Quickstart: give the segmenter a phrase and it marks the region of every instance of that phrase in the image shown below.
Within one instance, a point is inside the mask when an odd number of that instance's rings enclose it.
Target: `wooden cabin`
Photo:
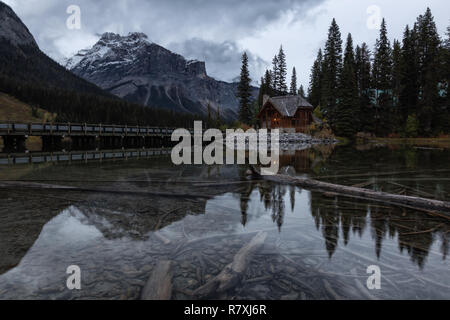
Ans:
[[[265,95],[263,105],[258,115],[259,120],[262,128],[273,129],[280,129],[281,132],[287,132],[291,133],[296,132],[305,132],[308,127],[313,121],[313,107],[306,99],[299,95],[286,95],[288,96],[269,97]]]

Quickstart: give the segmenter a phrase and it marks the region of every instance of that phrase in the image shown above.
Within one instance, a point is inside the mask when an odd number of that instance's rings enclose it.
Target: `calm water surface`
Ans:
[[[0,186],[0,299],[137,299],[158,260],[171,260],[173,268],[173,299],[195,299],[192,293],[222,271],[233,259],[238,251],[260,232],[266,233],[264,245],[254,253],[241,279],[230,290],[205,297],[212,299],[450,299],[449,221],[425,213],[380,203],[343,197],[245,177],[246,167],[171,166],[170,158],[164,157],[122,161],[24,164],[0,166],[0,181],[22,181],[27,187]],[[450,200],[450,149],[434,149],[400,146],[337,147],[319,146],[308,150],[287,152],[281,156],[281,171],[287,174],[312,177],[335,183],[358,186],[395,193]],[[82,273],[82,290],[71,291],[66,288],[66,268],[71,265],[79,265]],[[367,290],[367,266],[378,265],[381,271],[381,290]],[[80,187],[76,190],[50,189],[54,185]]]

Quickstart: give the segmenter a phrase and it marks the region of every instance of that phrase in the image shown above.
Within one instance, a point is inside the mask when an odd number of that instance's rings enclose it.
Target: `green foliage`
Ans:
[[[319,104],[314,110],[313,112],[315,116],[321,120],[324,120],[324,116],[322,112],[321,113],[321,108]]]
[[[439,91],[438,91],[440,63],[440,40],[431,10],[428,7],[425,14],[418,17],[416,22],[417,28],[417,44],[416,48],[418,65],[419,66],[418,73],[419,93],[420,91],[417,115],[418,115],[420,124],[420,130],[423,134],[428,135],[436,134],[439,130],[439,118],[433,116],[439,113]]]
[[[321,95],[320,102],[323,108],[323,112],[332,125],[334,120],[338,96],[339,82],[339,77],[342,67],[342,40],[340,31],[335,19],[333,18],[331,25],[328,32],[328,39],[325,46],[322,68],[322,74]]]
[[[287,71],[286,57],[282,46],[281,45],[278,55],[278,70],[279,74],[278,79],[278,86],[276,89],[280,92],[287,95],[288,89],[286,81]]]
[[[249,124],[253,127],[257,127],[259,125],[259,121],[258,116],[260,109],[260,104],[256,101],[254,101],[252,105],[252,110],[251,108],[252,113],[251,116],[251,120]]]
[[[322,68],[323,58],[321,49],[319,49],[316,59],[311,70],[309,87],[308,90],[308,99],[310,103],[314,106],[319,106],[321,102],[321,89],[323,77]]]
[[[418,136],[419,126],[419,122],[415,114],[413,114],[408,116],[405,127],[405,133],[406,137],[414,138]]]
[[[450,74],[450,27],[447,28],[446,39],[441,42],[431,11],[428,7],[425,14],[419,16],[413,27],[406,26],[401,43],[395,40],[392,47],[387,34],[386,21],[383,19],[373,56],[365,43],[357,46],[354,55],[354,64],[342,62],[341,44],[339,28],[334,18],[329,29],[323,56],[320,50],[312,67],[308,92],[308,99],[313,106],[321,105],[321,111],[337,134],[350,135],[357,131],[381,136],[403,133],[401,128],[405,128],[408,121],[411,127],[411,117],[413,114],[418,124],[417,130],[411,132],[417,136],[435,136],[441,134],[448,134],[450,130],[450,99],[448,94]],[[351,65],[354,67],[355,83],[352,74]],[[345,56],[351,55],[348,47]],[[354,128],[345,125],[351,122]]]
[[[242,57],[242,64],[240,77],[240,81],[238,87],[238,93],[237,95],[239,99],[240,103],[239,115],[239,119],[241,122],[249,124],[251,121],[252,117],[251,104],[252,106],[251,96],[252,98],[250,83],[251,85],[251,80],[248,67],[248,57],[245,52]]]
[[[356,46],[355,62],[356,74],[356,78],[358,90],[359,106],[359,112],[356,116],[359,123],[359,131],[366,132],[374,132],[374,127],[373,123],[375,118],[373,103],[373,96],[371,88],[371,53],[366,43],[362,43],[361,46]]]
[[[288,92],[292,95],[295,95],[297,92],[297,76],[295,67],[293,67],[291,81],[290,88],[290,92]]]
[[[417,29],[416,25],[411,31],[408,25],[406,26],[403,37],[401,52],[401,70],[400,68],[401,75],[400,82],[399,105],[400,121],[404,124],[410,114],[416,113],[418,108],[419,91],[418,82],[418,71],[419,67],[418,65],[416,48],[417,38]]]
[[[355,60],[353,48],[353,41],[350,33],[347,39],[346,49],[345,50],[343,67],[339,81],[340,85],[339,92],[339,101],[336,107],[336,110],[332,128],[337,135],[343,137],[352,138],[356,133],[359,125],[357,117],[359,110],[358,90],[355,69]]]
[[[392,90],[392,50],[387,35],[387,29],[385,19],[383,19],[380,30],[380,36],[376,41],[372,75],[372,86],[375,91],[376,106],[375,111],[375,133],[378,135],[386,135],[390,133],[393,127],[392,118],[393,107]]]
[[[300,96],[304,97],[306,96],[305,91],[303,85],[300,85],[300,89],[299,87],[298,93]]]

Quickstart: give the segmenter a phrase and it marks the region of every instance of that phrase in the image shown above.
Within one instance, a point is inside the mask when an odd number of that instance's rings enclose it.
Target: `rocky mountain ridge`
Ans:
[[[229,83],[216,80],[207,74],[205,62],[194,60],[188,60],[178,54],[174,53],[155,43],[151,42],[144,33],[131,33],[126,36],[110,33],[104,33],[96,44],[91,48],[80,51],[66,62],[66,68],[81,77],[97,85],[103,89],[115,95],[128,101],[154,107],[158,107],[180,112],[194,113],[207,115],[209,105],[212,116],[216,116],[218,109],[222,119],[227,121],[236,120],[238,113],[237,83]],[[257,88],[253,88],[253,94],[257,95]]]

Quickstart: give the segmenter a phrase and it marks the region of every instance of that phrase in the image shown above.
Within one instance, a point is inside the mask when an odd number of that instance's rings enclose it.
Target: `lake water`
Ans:
[[[424,213],[382,203],[333,195],[246,177],[246,166],[173,166],[166,155],[153,158],[121,160],[0,165],[0,181],[22,181],[27,187],[0,186],[0,299],[138,299],[145,284],[159,261],[172,261],[172,299],[196,299],[194,292],[221,272],[256,235],[265,234],[264,244],[252,254],[242,275],[229,290],[222,292],[212,291],[205,299],[450,299],[449,224],[447,220]],[[286,153],[281,156],[281,171],[286,174],[313,177],[324,181],[450,201],[450,149],[407,146],[371,146],[362,147],[320,146],[305,150]],[[72,264],[81,268],[81,290],[68,290],[66,269]],[[367,284],[369,266],[378,266],[381,272],[381,289],[369,290]],[[50,188],[55,185],[79,187],[73,190]]]

